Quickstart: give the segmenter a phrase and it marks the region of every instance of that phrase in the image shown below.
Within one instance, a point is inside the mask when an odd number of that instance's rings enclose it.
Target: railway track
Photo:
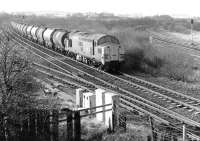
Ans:
[[[175,127],[172,125],[177,125],[177,124],[181,125],[183,123],[165,114],[158,112],[158,109],[154,107],[142,102],[135,99],[130,99],[130,97],[121,97],[120,107],[132,111],[133,109],[133,107],[138,110],[149,115],[162,122],[166,124],[171,126],[171,127],[176,129],[181,132],[182,131],[181,127]],[[43,74],[49,76],[57,81],[61,82],[62,83],[66,83],[69,85],[74,85],[72,86],[78,88],[83,87],[81,88],[86,89],[89,91],[93,91],[99,87],[97,86],[84,81],[80,84],[79,80],[74,83],[74,77],[68,74],[67,75],[61,71],[58,71],[58,69],[52,69],[46,66],[36,63],[34,63],[33,66],[36,71],[38,71]],[[191,130],[192,129],[194,130],[192,126],[191,128],[188,124],[187,127],[187,128]],[[190,135],[191,134],[195,134],[193,133],[188,131]],[[67,77],[69,76],[70,78]],[[71,79],[73,80],[70,80]]]
[[[200,58],[199,52],[200,54],[200,48],[193,47],[189,46],[186,47],[179,44],[169,42],[159,38],[155,37],[153,37],[154,39],[153,43],[155,46],[162,47],[167,48],[165,47],[171,48],[175,48],[183,50],[185,52],[186,50],[186,52],[189,56],[194,57],[195,60],[199,62]]]
[[[189,118],[188,116],[187,119],[183,113],[188,114],[192,110],[193,112],[197,112],[199,111],[198,107],[189,104],[183,103],[182,102],[168,97],[169,96],[164,96],[158,93],[138,85],[131,82],[127,80],[123,80],[126,78],[120,78],[97,70],[91,67],[89,67],[83,64],[67,58],[65,57],[63,60],[63,56],[54,52],[54,54],[51,50],[44,48],[43,48],[38,45],[32,42],[25,39],[24,40],[30,44],[28,44],[21,40],[23,40],[23,38],[17,35],[14,37],[17,42],[19,42],[24,45],[26,44],[28,46],[33,45],[31,46],[37,47],[37,53],[41,52],[40,53],[41,56],[51,58],[50,60],[54,63],[60,66],[65,66],[64,70],[65,69],[67,70],[66,66],[71,67],[68,65],[66,65],[66,63],[70,64],[72,66],[69,71],[71,73],[77,72],[80,78],[81,77],[87,75],[88,79],[89,77],[91,82],[95,75],[96,80],[92,82],[96,85],[98,80],[99,81],[104,82],[103,86],[99,83],[97,84],[103,87],[119,93],[122,94],[122,102],[125,106],[129,105],[129,107],[133,107],[133,100],[138,100],[137,102],[141,101],[145,102],[142,105],[148,104],[146,105],[150,106],[151,105],[152,107],[157,108],[157,112],[162,111],[161,113],[165,112],[172,117],[176,119],[177,119],[178,117],[179,121],[183,121],[191,125],[195,125],[199,126],[199,122]],[[178,113],[177,115],[176,111],[167,109],[168,108],[170,108],[165,105],[174,105],[173,109],[183,109],[184,111]],[[56,57],[60,60],[56,60],[51,57]],[[157,102],[159,98],[163,102]],[[43,49],[42,50],[39,51],[38,47]],[[141,104],[139,107],[142,107]],[[48,54],[52,54],[51,56]],[[72,68],[74,69],[72,72]],[[82,79],[86,79],[85,77]],[[90,75],[86,74],[89,73]],[[79,64],[79,66],[76,65]]]
[[[187,50],[194,51],[200,51],[200,47],[199,46],[200,44],[198,43],[197,43],[194,45],[188,44],[187,42],[185,43],[181,43],[180,41],[164,38],[166,37],[160,37],[159,34],[154,33],[150,33],[152,38],[158,40],[163,43],[166,44],[167,44],[171,47],[173,45],[177,46],[176,47],[178,46],[180,49],[180,47]]]
[[[33,68],[40,73],[44,74],[45,75],[49,76],[57,80],[65,83],[70,83],[68,84],[73,85],[77,87],[83,87],[81,88],[86,89],[89,91],[93,91],[99,87],[99,86],[92,84],[83,80],[80,85],[80,80],[79,80],[74,83],[74,78],[72,78],[72,76],[64,73],[55,69],[52,69],[40,64],[34,63]],[[160,112],[156,111],[157,109],[157,108],[150,106],[140,101],[133,99],[131,101],[133,103],[130,103],[130,100],[128,97],[121,97],[121,101],[120,106],[130,110],[132,110],[131,106],[132,107],[136,108],[142,112],[147,113],[152,116],[156,118],[158,120],[163,122],[164,123],[169,124],[169,118],[170,120],[171,118],[170,123],[176,123],[179,121],[172,118],[168,117],[162,113],[158,113]],[[129,102],[128,104],[127,102],[127,98]],[[161,116],[162,118],[159,117]],[[153,113],[155,114],[152,114]],[[164,120],[165,119],[167,120]]]
[[[131,111],[133,110],[132,106],[133,107],[138,110],[144,113],[146,113],[151,116],[155,118],[161,122],[169,125],[169,123],[172,128],[173,126],[173,124],[181,124],[181,122],[162,113],[160,113],[157,111],[159,110],[154,107],[147,105],[147,104],[140,101],[134,99],[130,100],[130,98],[126,97],[128,98],[123,97],[121,100],[120,107],[123,108],[127,109]],[[93,91],[99,86],[95,86],[92,84],[87,84],[87,82],[85,82],[86,84],[77,85],[77,82],[73,83],[74,80],[72,80],[72,81],[65,77],[65,75],[63,72],[59,71],[56,69],[52,69],[43,65],[35,63],[34,64],[33,66],[38,72],[51,77],[62,83],[66,83],[69,85],[73,85],[73,87],[77,87],[78,88],[83,87],[81,88],[86,89],[89,91]],[[175,128],[181,133],[181,126],[180,128],[174,127]],[[70,78],[71,76],[71,75],[69,76]],[[191,131],[190,134],[192,134]],[[48,71],[50,70],[51,72]],[[86,87],[83,86],[85,85]],[[68,74],[66,75],[68,76]]]
[[[162,122],[176,129],[181,132],[182,131],[181,127],[175,127],[172,125],[177,125],[177,124],[181,125],[183,123],[169,116],[159,112],[158,113],[158,109],[154,107],[142,102],[135,99],[131,99],[128,97],[121,97],[121,100],[120,107],[132,111],[133,109],[133,107],[138,110],[149,115]],[[36,71],[38,71],[43,74],[49,76],[57,81],[61,82],[62,83],[66,83],[69,85],[74,85],[72,86],[78,88],[83,87],[81,88],[86,89],[89,91],[93,91],[99,87],[97,86],[84,81],[80,85],[80,82],[75,81],[75,83],[74,84],[74,79],[71,75],[67,74],[67,75],[61,71],[58,71],[58,69],[52,69],[46,66],[36,63],[34,63],[33,66]],[[188,124],[187,127],[187,128],[191,130],[192,129],[194,130],[192,126],[191,128]],[[193,137],[193,134],[195,133],[187,131],[190,132],[187,134],[192,134]],[[67,77],[69,76],[70,78]],[[70,80],[71,79],[73,80]]]
[[[56,79],[65,83],[69,83],[67,84],[73,85],[77,87],[85,89],[89,91],[93,91],[97,88],[94,85],[89,82],[72,75],[64,73],[62,71],[55,69],[50,68],[44,65],[42,65],[37,63],[33,63],[32,66],[33,69],[38,72],[51,77],[51,78]]]
[[[191,41],[185,41],[184,39],[180,39],[176,37],[169,37],[172,36],[171,34],[163,33],[152,31],[148,31],[151,36],[164,40],[167,42],[179,45],[186,47],[192,48],[190,47],[194,48],[198,47],[200,44],[199,42]],[[167,32],[165,31],[164,31],[162,32]]]

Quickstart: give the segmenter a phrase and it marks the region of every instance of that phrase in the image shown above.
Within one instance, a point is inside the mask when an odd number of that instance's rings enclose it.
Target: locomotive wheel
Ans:
[[[52,50],[55,51],[55,46],[52,46]]]

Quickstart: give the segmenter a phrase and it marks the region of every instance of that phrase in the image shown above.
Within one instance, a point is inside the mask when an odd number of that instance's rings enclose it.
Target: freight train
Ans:
[[[60,52],[74,59],[87,64],[90,65],[97,67],[105,71],[113,72],[117,72],[120,68],[124,61],[124,49],[122,45],[121,47],[119,40],[115,37],[114,36],[101,33],[92,33],[77,31],[70,31],[58,28],[53,28],[42,26],[33,25],[13,22],[11,22],[11,27],[18,33],[26,38],[44,46],[58,52]]]

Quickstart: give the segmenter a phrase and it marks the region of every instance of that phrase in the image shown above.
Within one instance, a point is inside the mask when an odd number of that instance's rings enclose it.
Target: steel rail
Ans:
[[[132,85],[132,87],[145,90],[151,93],[153,93],[168,99],[180,104],[186,106],[184,107],[188,107],[192,109],[196,109],[195,110],[200,112],[200,108],[197,107],[186,103],[181,101],[179,101],[175,99],[168,96],[166,96],[162,94],[159,93],[147,88],[142,86],[135,83],[133,83],[124,79],[123,79],[119,77],[117,77],[113,75],[107,73],[106,76],[107,74],[110,78],[113,77],[112,80],[113,78],[116,79],[120,79],[117,81],[121,80],[119,81],[123,81],[127,83],[128,84]],[[114,86],[115,88],[115,86],[110,84],[111,83],[107,83],[104,79],[103,82],[104,83],[108,84],[106,85],[111,85],[112,87]],[[94,77],[94,78],[99,80],[101,81],[103,80],[93,76],[91,77]],[[86,72],[82,71],[80,72],[84,73]],[[72,66],[74,68],[77,70],[78,69]],[[91,75],[87,73],[87,75],[90,75],[91,76]]]
[[[46,75],[53,77],[62,81],[66,81],[65,82],[67,81],[69,84],[68,79],[66,80],[62,78],[64,77],[61,77],[61,78],[54,75],[51,74],[53,73],[48,73],[45,71],[38,69],[36,70]],[[168,124],[169,122],[165,120],[162,119],[156,115],[151,114],[145,110],[144,109],[141,111],[149,114],[156,119],[162,121],[164,123]],[[63,73],[58,71],[58,70],[47,68],[49,67],[43,66],[39,64],[38,66],[44,68],[48,69],[46,70],[51,70],[56,72],[58,73],[62,73],[60,74],[66,75],[64,74]],[[77,83],[74,83],[76,84],[72,84],[77,86],[79,87],[83,87],[81,88],[86,89],[89,91],[90,91],[92,90],[87,88],[89,87],[84,87],[81,85],[77,85]],[[149,107],[149,105],[148,105],[145,103],[140,101],[136,101],[141,104],[146,105]],[[100,87],[102,86],[97,86],[93,84],[89,84],[92,85],[94,86],[92,87],[97,87],[95,88]],[[150,107],[154,109],[157,109],[154,107],[150,106]],[[163,117],[167,117],[165,116],[163,115]],[[120,99],[123,99],[123,95],[122,98]],[[69,77],[71,77],[70,74]],[[138,109],[141,110],[141,108]],[[112,91],[111,89],[110,91]]]
[[[160,93],[164,95],[170,95],[168,94],[172,95],[181,96],[176,98],[179,99],[187,103],[191,103],[192,100],[195,103],[192,105],[200,106],[200,99],[195,98],[191,96],[189,96],[187,95],[173,90],[162,86],[156,84],[145,80],[143,79],[138,78],[134,76],[123,73],[122,72],[123,76],[122,77],[127,80],[129,80],[135,83],[139,83],[137,84],[145,86],[148,88],[152,90]]]
[[[134,95],[136,97],[141,98],[141,97],[131,93],[123,89],[119,88],[117,88],[123,92],[126,92],[127,94]],[[190,123],[192,123],[190,120],[189,120],[188,119],[187,117],[187,120],[184,118],[185,119],[181,118],[181,119],[186,121],[186,124],[187,122],[188,121],[190,121]],[[199,123],[197,122],[195,122],[195,126],[196,125],[200,126],[199,125]],[[146,102],[151,102],[148,100],[146,100]],[[173,112],[174,115],[177,115],[175,114],[177,113]],[[158,104],[157,106],[159,106]],[[194,124],[192,124],[193,126]],[[144,100],[144,99],[143,98],[143,100]],[[155,105],[156,105],[156,104],[155,103]]]

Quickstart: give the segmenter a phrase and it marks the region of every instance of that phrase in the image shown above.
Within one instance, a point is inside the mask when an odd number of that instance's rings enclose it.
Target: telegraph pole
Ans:
[[[195,20],[191,19],[191,34],[192,46],[193,44],[193,27],[194,21]]]
[[[182,136],[183,134],[183,139],[181,140],[185,141],[186,139],[186,130],[185,123],[183,123],[183,132]]]

